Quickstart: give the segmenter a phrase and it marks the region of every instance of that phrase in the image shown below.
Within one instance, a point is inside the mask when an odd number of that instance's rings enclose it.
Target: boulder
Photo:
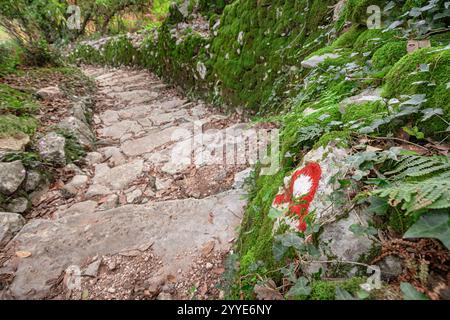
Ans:
[[[315,261],[334,261],[329,263],[306,262],[302,264],[302,271],[307,275],[311,275],[322,269],[323,274],[334,273],[329,276],[353,276],[357,270],[354,264],[342,263],[344,261],[351,261],[356,262],[368,255],[375,245],[372,239],[365,235],[357,235],[350,230],[350,226],[357,224],[367,227],[372,217],[362,209],[353,209],[347,212],[341,208],[336,208],[333,204],[332,195],[338,184],[333,178],[340,170],[345,170],[346,164],[345,159],[350,154],[348,150],[336,147],[331,143],[325,147],[320,147],[307,153],[299,167],[290,177],[286,177],[284,186],[280,188],[280,192],[275,199],[273,205],[277,210],[287,206],[283,196],[292,189],[293,194],[307,195],[304,199],[308,202],[307,213],[315,212],[315,225],[321,225],[322,228],[317,240],[318,242],[319,256],[311,259]],[[279,217],[274,226],[274,231],[283,225],[289,226],[291,230],[297,231],[302,228],[306,229],[306,223],[295,215]],[[295,176],[295,180],[292,185],[291,180]]]
[[[20,198],[16,198],[9,202],[7,206],[7,210],[14,213],[19,213],[21,214],[28,210],[30,204],[28,199],[24,197],[18,197]]]
[[[237,189],[241,189],[244,188],[244,187],[246,180],[250,175],[252,171],[252,169],[250,168],[248,168],[244,170],[235,174],[233,188]]]
[[[103,160],[103,156],[101,153],[97,152],[91,152],[86,155],[85,159],[88,165],[95,165],[101,163]]]
[[[15,213],[5,212],[0,212],[0,248],[4,247],[22,228],[25,224],[25,219],[20,215]]]
[[[71,110],[71,115],[76,118],[85,123],[87,123],[86,114],[86,109],[84,103],[80,102],[77,102],[73,104]]]
[[[60,129],[65,130],[71,134],[76,138],[78,143],[84,147],[89,150],[93,148],[94,139],[95,139],[93,134],[87,124],[73,116],[71,116],[64,119],[58,126]]]
[[[73,177],[71,181],[64,186],[62,190],[64,196],[68,197],[69,198],[75,196],[86,186],[88,181],[88,177],[85,175],[77,175]]]
[[[27,174],[25,185],[25,191],[30,192],[36,190],[39,186],[42,180],[42,176],[39,172],[35,171],[28,171]]]
[[[4,162],[0,163],[0,193],[6,195],[10,195],[14,193],[20,186],[24,180],[26,175],[26,171],[21,161],[19,160],[12,162]]]
[[[45,100],[51,100],[63,98],[64,95],[58,86],[51,86],[49,87],[43,88],[39,90],[38,90],[36,94],[41,98]]]
[[[28,135],[21,133],[19,133],[13,136],[0,137],[0,149],[3,150],[20,151],[24,150],[26,145],[30,142],[30,139]]]
[[[55,164],[62,165],[66,164],[65,145],[66,141],[64,137],[60,135],[55,132],[50,132],[38,141],[38,148],[40,156],[45,160]]]

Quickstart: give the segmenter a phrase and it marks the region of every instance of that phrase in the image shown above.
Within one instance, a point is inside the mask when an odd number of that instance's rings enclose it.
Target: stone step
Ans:
[[[162,261],[165,270],[172,273],[180,269],[186,271],[195,256],[208,242],[215,241],[214,250],[221,251],[229,249],[231,240],[235,237],[235,230],[241,220],[245,203],[242,199],[242,193],[238,191],[230,191],[199,200],[195,199],[175,200],[142,205],[130,205],[106,211],[86,214],[72,212],[66,217],[55,220],[34,220],[28,223],[9,244],[8,248],[14,252],[27,252],[32,254],[25,258],[13,258],[0,271],[9,272],[16,268],[14,279],[7,294],[16,299],[41,299],[47,297],[51,289],[51,280],[55,280],[70,266],[80,267],[83,263],[94,256],[111,255],[133,250],[144,250],[150,247]]]

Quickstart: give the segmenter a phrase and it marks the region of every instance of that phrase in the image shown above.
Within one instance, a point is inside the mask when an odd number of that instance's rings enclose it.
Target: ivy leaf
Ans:
[[[287,294],[289,297],[300,296],[308,296],[311,292],[311,287],[309,286],[309,282],[307,278],[303,277],[300,277],[296,282],[294,286],[289,290]]]
[[[373,213],[377,215],[384,215],[386,214],[389,207],[388,201],[385,199],[373,196],[369,198],[370,205],[367,209],[369,213]]]
[[[385,30],[382,31],[385,32],[386,32],[394,29],[403,24],[403,21],[398,20],[396,21],[395,21],[388,26]]]
[[[338,300],[356,300],[349,292],[345,290],[338,286],[336,288],[335,295],[335,299]]]
[[[282,245],[288,248],[293,247],[298,250],[302,249],[303,243],[304,242],[303,238],[299,237],[295,232],[290,232],[285,234],[276,236],[276,240],[280,241]]]
[[[292,263],[287,266],[288,267],[283,267],[280,271],[283,275],[286,278],[293,283],[297,281],[297,278],[295,274],[295,265],[296,264]]]
[[[442,109],[440,108],[428,108],[423,110],[422,111],[422,112],[424,115],[421,121],[425,121],[436,115],[443,115],[444,113]]]
[[[406,300],[429,300],[427,296],[426,296],[422,293],[418,292],[411,284],[406,282],[402,282],[400,285],[400,288],[403,294],[403,299]]]
[[[426,96],[425,94],[417,94],[412,96],[410,96],[412,97],[408,100],[400,104],[403,105],[412,105],[416,106],[420,105],[425,102],[427,101]]]
[[[450,251],[450,229],[448,220],[450,215],[447,213],[432,213],[430,214],[426,214],[420,217],[420,219],[405,233],[403,237],[404,239],[415,238],[434,238],[440,240]]]
[[[276,261],[280,261],[282,259],[288,248],[285,246],[279,241],[275,242],[274,242],[273,246],[272,251],[274,258]]]
[[[377,234],[377,230],[373,227],[369,226],[370,227],[366,227],[358,224],[354,224],[349,227],[349,230],[355,234],[357,236],[371,235],[375,235]]]

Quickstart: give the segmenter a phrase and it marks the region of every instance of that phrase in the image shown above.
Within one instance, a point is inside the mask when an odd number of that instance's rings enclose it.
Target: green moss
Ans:
[[[388,1],[384,0],[348,0],[345,6],[345,10],[344,14],[345,20],[353,22],[358,24],[365,25],[369,16],[367,12],[367,8],[372,5],[377,5],[382,8],[385,6]]]
[[[0,77],[4,76],[15,71],[16,67],[21,63],[23,53],[19,46],[17,46],[14,42],[10,41],[4,41],[0,40]]]
[[[354,49],[360,52],[373,52],[382,46],[387,42],[393,40],[396,32],[384,32],[380,29],[367,29],[359,35],[354,44]]]
[[[373,65],[375,69],[380,70],[391,67],[403,57],[407,54],[406,45],[407,47],[407,41],[396,41],[394,42],[389,42],[377,50],[374,54],[372,58]]]
[[[6,85],[0,83],[0,113],[12,113],[17,115],[34,113],[38,110],[38,106],[30,94],[12,88]]]
[[[306,298],[312,300],[335,300],[336,296],[336,287],[339,287],[345,290],[354,296],[360,290],[360,285],[366,281],[366,278],[360,277],[355,277],[348,280],[343,281],[323,280],[313,280],[311,284],[311,294],[307,297],[297,297],[301,299]]]
[[[321,137],[316,143],[313,147],[315,149],[321,147],[326,147],[330,142],[334,142],[337,147],[345,148],[348,147],[351,133],[350,131],[333,131],[326,133],[321,136]]]
[[[363,28],[358,25],[355,25],[345,32],[337,39],[333,42],[332,47],[337,48],[352,48],[357,39],[364,30],[364,28]]]
[[[0,136],[11,135],[18,133],[24,133],[32,136],[35,132],[37,127],[37,121],[34,117],[28,116],[3,115],[2,115],[0,115]]]
[[[441,108],[444,112],[443,119],[449,119],[450,105],[448,102],[450,98],[450,90],[448,90],[447,85],[450,81],[450,50],[439,50],[443,48],[424,48],[407,55],[395,64],[387,75],[383,95],[389,98],[403,95],[426,94],[427,101],[422,108]],[[445,122],[435,117],[426,122],[418,122],[419,129],[423,131],[428,136],[432,136],[439,132],[444,131],[448,126]],[[430,71],[422,71],[419,65],[427,65]]]
[[[342,116],[342,120],[344,123],[348,123],[352,121],[360,120],[366,123],[370,122],[375,119],[378,118],[387,112],[387,106],[382,102],[368,102],[361,104],[351,104],[345,107],[345,110]]]

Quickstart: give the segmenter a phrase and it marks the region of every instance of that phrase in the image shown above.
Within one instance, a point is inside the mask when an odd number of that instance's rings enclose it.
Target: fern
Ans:
[[[391,206],[396,207],[400,205],[402,210],[406,211],[407,214],[424,209],[441,209],[450,208],[450,162],[448,158],[444,157],[428,157],[412,155],[402,157],[397,161],[395,161],[391,170],[383,173],[387,179],[388,184],[386,187],[374,190],[372,194],[387,200]]]
[[[408,156],[404,157],[396,164],[394,169],[390,171],[383,173],[391,180],[396,181],[411,177],[417,178],[422,177],[440,172],[444,170],[450,169],[450,163],[447,159],[439,157]]]
[[[407,183],[403,182],[397,182],[387,187],[379,189],[373,191],[372,194],[387,199],[390,205],[395,207],[402,204],[401,209],[406,211],[406,213],[410,213],[424,209],[439,209],[450,208],[450,181],[443,180],[439,175],[435,177],[418,182],[411,182]]]

